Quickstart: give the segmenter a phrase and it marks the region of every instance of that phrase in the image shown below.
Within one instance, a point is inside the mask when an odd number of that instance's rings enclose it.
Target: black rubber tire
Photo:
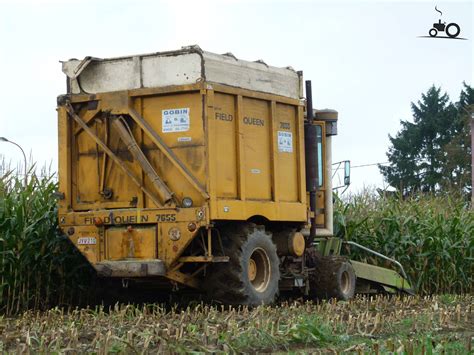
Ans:
[[[429,33],[430,37],[436,37],[438,32],[435,28],[433,28],[429,30]]]
[[[225,254],[230,257],[230,262],[215,264],[210,269],[205,281],[205,287],[210,299],[219,301],[226,304],[238,304],[254,306],[265,304],[271,304],[275,300],[278,290],[280,276],[279,267],[279,259],[277,255],[276,247],[273,243],[270,234],[265,231],[264,227],[249,223],[243,224],[233,224],[220,229],[223,240]],[[249,278],[249,260],[254,253],[261,255],[266,260],[265,265],[268,266],[268,277],[264,277],[266,286],[258,290],[252,283]]]
[[[460,33],[460,26],[455,23],[451,23],[447,25],[445,31],[448,37],[452,38],[456,38]],[[452,27],[454,27],[456,28],[456,32],[454,34],[450,34],[448,29]]]
[[[335,298],[339,300],[348,300],[354,298],[356,283],[356,275],[353,267],[344,257],[333,257],[329,256],[320,258],[313,273],[311,273],[309,278],[310,286],[310,296],[318,298],[324,298],[326,299]]]

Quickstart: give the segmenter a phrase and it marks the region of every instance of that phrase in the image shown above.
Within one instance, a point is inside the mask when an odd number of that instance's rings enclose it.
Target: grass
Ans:
[[[285,303],[270,307],[263,306],[250,309],[245,307],[231,308],[213,307],[203,304],[192,307],[170,309],[156,304],[138,306],[118,305],[107,310],[102,307],[66,310],[56,308],[45,312],[28,311],[15,318],[0,318],[0,351],[15,352],[90,352],[101,353],[212,352],[216,353],[293,352],[331,352],[376,353],[399,352],[408,354],[419,353],[466,353],[472,349],[472,338],[474,334],[474,295],[453,295],[447,304],[444,297],[392,297],[358,298],[349,302],[301,302]]]
[[[474,292],[474,212],[466,201],[454,194],[413,196],[405,199],[394,197],[380,197],[368,192],[353,196],[344,201],[337,199],[335,209],[335,231],[339,237],[351,240],[396,259],[404,266],[417,292],[423,294],[458,293]],[[363,253],[350,251],[352,257],[384,266],[390,265]]]

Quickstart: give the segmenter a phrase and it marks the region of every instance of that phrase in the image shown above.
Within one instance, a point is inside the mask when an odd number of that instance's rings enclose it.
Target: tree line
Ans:
[[[389,136],[391,144],[387,152],[388,165],[379,165],[379,169],[388,183],[404,195],[421,192],[458,191],[463,194],[470,194],[472,189],[471,182],[471,139],[470,124],[474,101],[474,89],[464,82],[458,101],[452,102],[447,94],[442,92],[441,88],[433,86],[427,90],[416,103],[411,102],[412,120],[401,120],[401,128],[395,136]]]

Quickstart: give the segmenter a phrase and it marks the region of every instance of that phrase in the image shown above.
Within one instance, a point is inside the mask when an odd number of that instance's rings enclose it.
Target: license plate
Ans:
[[[79,237],[78,240],[77,244],[80,245],[95,245],[96,243],[96,238],[94,237]]]

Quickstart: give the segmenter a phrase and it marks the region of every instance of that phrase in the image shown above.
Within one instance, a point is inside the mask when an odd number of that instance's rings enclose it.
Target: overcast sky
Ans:
[[[28,0],[0,1],[0,135],[19,143],[40,164],[52,164],[53,170],[57,170],[57,137],[56,96],[66,92],[65,79],[59,61],[87,56],[108,57],[176,49],[186,45],[197,44],[207,51],[219,53],[231,52],[240,59],[251,60],[261,59],[273,66],[290,66],[304,72],[304,77],[313,81],[314,107],[319,108],[332,108],[339,111],[339,134],[334,141],[334,161],[349,159],[355,165],[384,162],[389,144],[388,134],[396,135],[401,119],[411,119],[410,101],[416,101],[432,85],[441,86],[454,101],[458,99],[463,82],[473,85],[473,6],[471,1],[459,2],[420,1],[416,2],[358,1],[337,2],[307,1],[135,1],[104,1]],[[460,24],[462,40],[422,38],[439,18],[435,5],[443,12],[442,20]],[[367,185],[381,187],[385,184],[376,166],[354,169],[352,173],[353,192]],[[0,143],[0,155],[15,163],[21,159],[20,151],[10,144]]]

